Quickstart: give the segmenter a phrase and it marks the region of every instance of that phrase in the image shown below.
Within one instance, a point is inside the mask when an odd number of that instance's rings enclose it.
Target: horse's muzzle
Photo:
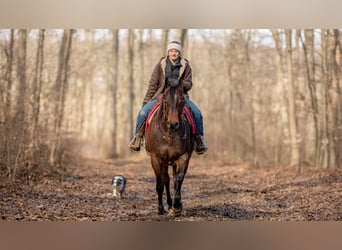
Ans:
[[[176,122],[171,122],[167,121],[166,124],[169,129],[171,128],[172,129],[177,130],[179,127],[179,122],[178,121]]]

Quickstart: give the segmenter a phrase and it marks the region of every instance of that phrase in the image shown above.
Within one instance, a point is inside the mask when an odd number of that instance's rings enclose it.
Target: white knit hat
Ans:
[[[173,41],[169,43],[167,47],[167,52],[171,49],[175,49],[179,51],[181,55],[182,51],[182,47],[180,43],[176,41]]]

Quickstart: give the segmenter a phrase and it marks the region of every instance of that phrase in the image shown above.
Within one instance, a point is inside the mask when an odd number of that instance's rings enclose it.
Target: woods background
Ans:
[[[210,150],[203,156],[204,160],[220,158],[231,164],[246,162],[256,167],[285,166],[315,166],[319,168],[334,168],[342,166],[342,117],[341,66],[342,62],[341,29],[319,29],[293,30],[289,29],[267,30],[252,29],[232,30],[76,30],[1,29],[0,34],[0,165],[1,179],[12,182],[23,178],[29,182],[51,171],[67,168],[71,164],[80,164],[83,157],[114,158],[129,156],[128,143],[133,134],[137,113],[141,106],[153,67],[166,52],[167,43],[172,40],[180,40],[184,45],[184,56],[189,60],[193,70],[193,88],[188,94],[201,110],[204,118],[205,137]]]

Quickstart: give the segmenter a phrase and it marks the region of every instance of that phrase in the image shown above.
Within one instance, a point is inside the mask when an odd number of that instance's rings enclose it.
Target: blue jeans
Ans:
[[[186,103],[190,109],[191,109],[193,118],[194,118],[196,127],[198,131],[201,136],[204,136],[203,121],[202,113],[201,112],[193,102],[189,99],[188,100],[187,98]],[[157,101],[157,99],[154,99],[144,105],[139,112],[137,118],[136,128],[135,133],[137,133],[145,121],[149,113],[150,112]]]
[[[153,107],[157,102],[157,99],[152,99],[152,100],[144,105],[139,112],[137,118],[136,128],[135,133],[137,133],[145,121]]]

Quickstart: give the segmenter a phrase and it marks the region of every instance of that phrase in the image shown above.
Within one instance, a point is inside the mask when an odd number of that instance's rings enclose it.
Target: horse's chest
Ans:
[[[160,143],[159,144],[157,150],[161,156],[165,156],[162,158],[173,158],[178,157],[178,156],[183,154],[184,152],[184,146],[179,143],[179,142],[171,140],[165,140],[164,142]]]

